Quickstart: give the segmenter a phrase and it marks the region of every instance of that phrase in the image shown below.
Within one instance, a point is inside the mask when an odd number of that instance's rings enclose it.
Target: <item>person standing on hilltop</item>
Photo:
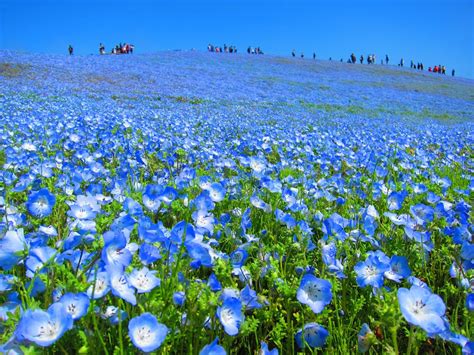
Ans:
[[[316,54],[317,53],[313,52],[313,57],[314,61],[316,58]]]
[[[69,45],[68,49],[69,55],[73,55],[73,50],[74,52],[72,45]]]
[[[453,78],[455,75],[455,69],[454,70],[453,68],[451,73]]]
[[[295,50],[293,49],[292,53],[292,57],[295,57]]]
[[[386,53],[385,60],[387,66],[389,62],[389,58],[387,54]]]
[[[364,64],[363,63],[364,58],[362,54],[360,57],[360,64]]]

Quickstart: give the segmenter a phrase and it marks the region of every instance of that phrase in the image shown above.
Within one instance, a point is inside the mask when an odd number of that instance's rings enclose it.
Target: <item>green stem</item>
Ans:
[[[398,328],[394,326],[394,327],[391,328],[391,332],[393,345],[395,353],[396,354],[400,353],[399,352],[398,348],[397,333]]]
[[[410,327],[410,333],[408,345],[407,349],[407,353],[405,354],[409,355],[411,354],[411,350],[413,345],[414,337],[414,327],[412,324]]]

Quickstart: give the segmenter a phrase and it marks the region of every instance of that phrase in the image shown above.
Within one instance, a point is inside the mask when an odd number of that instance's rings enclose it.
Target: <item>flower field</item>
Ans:
[[[474,126],[474,81],[386,66],[368,66],[267,56],[226,55],[192,52],[167,52],[150,55],[68,57],[0,52],[0,353],[13,354],[128,354],[150,352],[161,354],[289,354],[300,353],[474,354]]]

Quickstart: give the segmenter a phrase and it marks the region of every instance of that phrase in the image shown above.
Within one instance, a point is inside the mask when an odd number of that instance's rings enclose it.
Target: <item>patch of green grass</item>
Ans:
[[[2,76],[8,78],[12,78],[21,76],[23,74],[31,68],[31,66],[29,65],[14,63],[13,63],[4,62],[0,63],[0,76]]]

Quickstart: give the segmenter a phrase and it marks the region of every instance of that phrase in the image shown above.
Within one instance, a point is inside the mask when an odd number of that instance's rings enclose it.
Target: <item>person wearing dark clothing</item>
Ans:
[[[455,68],[454,70],[453,68],[451,73],[454,78],[455,75]]]
[[[293,50],[292,53],[292,57],[295,57],[295,50]]]
[[[388,66],[389,60],[389,58],[387,54],[385,57],[385,61]]]
[[[301,58],[304,58],[304,53],[301,53]]]
[[[364,58],[362,54],[360,57],[360,64],[364,64],[363,63]]]
[[[70,44],[68,48],[69,55],[73,55],[73,48]]]
[[[352,64],[355,64],[356,60],[356,57],[354,53],[352,53],[351,56],[351,60]]]
[[[316,59],[316,53],[313,52],[313,59]]]

